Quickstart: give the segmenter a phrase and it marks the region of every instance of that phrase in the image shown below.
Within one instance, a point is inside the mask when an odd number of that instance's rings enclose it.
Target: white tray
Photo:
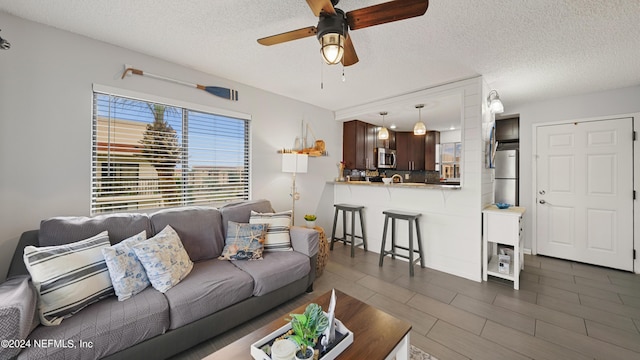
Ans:
[[[336,326],[336,331],[346,335],[346,337],[327,353],[319,358],[323,360],[333,360],[346,349],[349,345],[353,343],[354,335],[350,330],[345,327],[343,323],[337,319],[335,320]],[[270,334],[251,345],[251,355],[256,360],[271,360],[270,356],[263,352],[260,347],[267,343],[271,340],[282,335],[291,329],[291,324],[288,323]]]

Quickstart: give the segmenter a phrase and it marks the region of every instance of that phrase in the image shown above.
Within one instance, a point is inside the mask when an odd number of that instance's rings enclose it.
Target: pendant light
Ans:
[[[414,135],[425,135],[427,130],[426,125],[422,122],[421,117],[421,110],[424,106],[424,104],[419,104],[415,106],[419,111],[419,118],[418,122],[414,125],[414,130],[413,128]]]
[[[379,132],[378,133],[378,139],[381,140],[385,140],[389,139],[389,133],[388,129],[384,126],[384,117],[389,113],[387,112],[381,112],[378,114],[382,115],[382,126]]]

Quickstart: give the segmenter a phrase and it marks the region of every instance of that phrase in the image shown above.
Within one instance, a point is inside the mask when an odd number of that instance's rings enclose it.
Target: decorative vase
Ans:
[[[336,181],[341,182],[345,182],[344,173],[345,164],[341,162],[337,164],[338,170],[338,176],[336,179]]]
[[[314,219],[313,221],[305,220],[306,222],[306,227],[311,229],[315,228],[316,224],[316,222]]]

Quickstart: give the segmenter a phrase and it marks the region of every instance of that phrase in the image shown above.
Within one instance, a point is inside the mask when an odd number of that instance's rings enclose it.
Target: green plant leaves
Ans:
[[[312,303],[306,307],[304,314],[290,314],[291,319],[290,320],[294,334],[287,337],[294,341],[304,350],[308,347],[313,347],[318,338],[328,326],[328,319],[321,307],[318,304]]]

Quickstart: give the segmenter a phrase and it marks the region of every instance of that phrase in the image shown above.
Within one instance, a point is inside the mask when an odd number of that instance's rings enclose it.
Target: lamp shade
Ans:
[[[426,125],[421,121],[418,121],[414,126],[414,130],[413,128],[414,135],[425,135],[427,131]]]
[[[494,99],[490,101],[489,107],[491,112],[494,113],[503,113],[504,111],[504,107],[500,99]]]
[[[501,100],[500,99],[498,92],[495,90],[491,90],[487,98],[488,106],[490,111],[495,114],[503,113],[504,111],[504,106]]]
[[[386,140],[389,139],[389,132],[387,128],[386,127],[382,127],[378,133],[378,139],[382,140]]]
[[[424,104],[419,104],[415,106],[419,111],[419,117],[418,122],[415,123],[413,131],[414,135],[425,135],[427,131],[427,128],[424,122],[422,122],[421,115],[421,110],[424,106]]]
[[[306,173],[308,165],[308,154],[300,154],[288,153],[282,155],[282,172],[291,173]]]
[[[326,63],[331,65],[336,64],[340,62],[343,56],[344,50],[344,36],[340,34],[336,33],[327,33],[321,37],[320,41],[321,45],[321,53],[323,58]]]

